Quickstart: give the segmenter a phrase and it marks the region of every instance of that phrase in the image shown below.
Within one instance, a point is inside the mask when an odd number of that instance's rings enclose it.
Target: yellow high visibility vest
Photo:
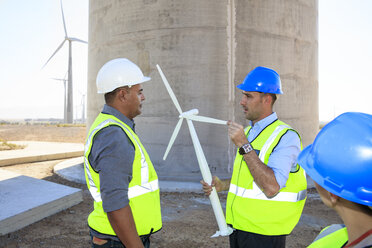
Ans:
[[[92,167],[89,162],[89,156],[93,143],[94,136],[102,129],[108,126],[113,125],[120,127],[127,135],[135,147],[135,153],[132,170],[132,179],[129,184],[128,189],[128,197],[136,228],[139,235],[146,235],[160,230],[162,226],[159,188],[157,175],[150,159],[145,149],[137,136],[130,127],[120,120],[112,115],[100,113],[92,125],[89,132],[85,147],[85,158],[84,162],[86,182],[89,190],[94,200],[94,209],[90,214],[88,218],[88,225],[93,229],[104,234],[117,236],[114,231],[102,206],[99,175]]]
[[[299,221],[305,202],[307,185],[305,172],[298,164],[295,171],[290,172],[285,187],[281,189],[277,195],[272,198],[267,198],[254,181],[243,156],[237,152],[234,164],[232,176],[226,204],[226,221],[236,229],[263,235],[288,235]],[[263,163],[267,165],[270,155],[284,134],[289,130],[296,131],[283,122],[276,120],[265,128],[251,143],[252,148],[259,151],[258,156]],[[247,137],[251,127],[248,127],[245,132]]]
[[[338,224],[334,224],[323,229],[313,242],[307,247],[310,248],[327,248],[331,247],[334,248],[343,247],[343,246],[348,240],[348,233],[346,228],[345,225]]]

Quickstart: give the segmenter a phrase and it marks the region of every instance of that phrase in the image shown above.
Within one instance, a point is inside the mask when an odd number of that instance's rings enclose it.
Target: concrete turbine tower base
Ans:
[[[90,1],[89,32],[88,91],[88,126],[92,123],[104,104],[103,96],[96,93],[95,78],[100,67],[109,60],[118,57],[125,57],[138,64],[146,76],[151,76],[152,82],[143,85],[146,100],[143,105],[143,113],[135,119],[136,131],[144,144],[161,179],[174,180],[197,181],[201,178],[191,139],[187,130],[182,129],[173,147],[173,151],[166,161],[161,160],[177,120],[177,111],[173,106],[157,72],[155,65],[159,63],[167,74],[168,80],[174,83],[174,91],[184,109],[198,108],[201,115],[224,120],[234,120],[244,125],[248,124],[239,103],[241,93],[236,87],[244,78],[248,72],[258,66],[270,67],[280,73],[284,93],[275,104],[275,110],[281,120],[289,124],[301,134],[304,145],[310,144],[318,130],[318,0],[281,1],[271,0],[266,1],[256,0],[251,1],[235,0],[218,1],[210,0],[201,1],[195,0],[184,1],[166,0],[119,1]],[[230,177],[236,151],[229,139],[226,131],[223,127],[194,123],[212,174],[222,177]]]

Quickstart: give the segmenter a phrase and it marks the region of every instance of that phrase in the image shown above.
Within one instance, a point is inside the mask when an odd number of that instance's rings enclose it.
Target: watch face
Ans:
[[[243,145],[243,146],[239,148],[239,154],[242,155],[243,155],[251,151],[252,149],[251,145],[248,143],[246,144]]]
[[[241,155],[245,154],[245,152],[242,146],[241,148],[240,146],[239,151],[240,156]]]

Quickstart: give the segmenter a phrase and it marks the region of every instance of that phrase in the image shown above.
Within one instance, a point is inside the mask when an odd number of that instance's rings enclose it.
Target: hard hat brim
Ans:
[[[280,89],[266,89],[255,87],[249,87],[243,83],[240,84],[236,86],[236,87],[241,90],[249,92],[249,91],[254,92],[270,93],[273,94],[283,94],[283,91]]]
[[[150,81],[152,79],[150,77],[146,77],[144,76],[140,81],[134,82],[130,84],[126,85],[129,86],[131,86],[139,84]]]
[[[119,86],[118,86],[115,88],[109,91],[104,91],[106,92],[100,91],[98,89],[97,93],[99,94],[103,94],[111,92],[120,87],[129,86],[129,87],[139,84],[150,81],[152,79],[149,77],[144,76],[141,80],[136,82],[132,82],[132,83]]]

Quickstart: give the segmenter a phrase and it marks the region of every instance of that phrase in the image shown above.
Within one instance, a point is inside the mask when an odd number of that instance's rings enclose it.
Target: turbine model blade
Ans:
[[[63,23],[65,33],[65,37],[69,36],[67,35],[67,31],[65,21],[63,9],[62,2],[62,0],[60,0],[61,8]]]
[[[180,129],[182,124],[183,118],[180,118],[178,122],[171,137],[165,153],[163,157],[163,160],[166,160],[166,158],[176,138]]]
[[[52,58],[61,48],[62,47],[66,40],[63,40],[63,41],[51,56],[43,66],[42,68],[44,68]]]
[[[168,82],[159,65],[157,64],[156,66],[160,74],[166,88],[171,98],[179,113],[182,114],[182,110],[177,99]]]
[[[67,38],[72,41],[75,41],[83,43],[88,44],[88,42],[83,40],[72,37]]]
[[[186,118],[194,121],[205,122],[210,123],[223,125],[227,125],[227,121],[216,119],[208,117],[201,116],[195,115],[190,115],[184,118]]]

